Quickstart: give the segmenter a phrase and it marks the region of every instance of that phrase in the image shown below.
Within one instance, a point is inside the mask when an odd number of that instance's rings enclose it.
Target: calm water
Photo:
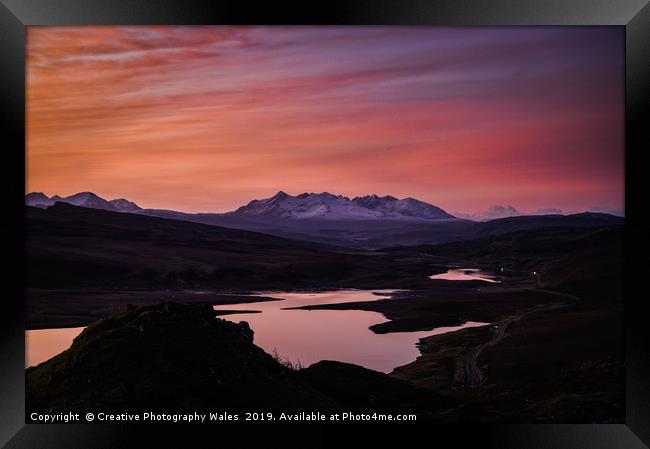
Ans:
[[[26,367],[33,366],[46,361],[69,348],[72,343],[73,339],[81,333],[84,327],[76,327],[72,328],[47,329],[35,330],[28,330],[25,332],[26,344]]]
[[[445,273],[429,276],[430,279],[457,280],[479,280],[492,283],[499,283],[500,281],[496,280],[494,275],[475,268],[460,268],[458,269],[450,269]]]
[[[396,290],[345,290],[337,291],[306,293],[266,292],[265,296],[284,299],[280,301],[214,306],[214,310],[253,310],[262,312],[225,315],[220,317],[234,322],[247,321],[255,332],[254,343],[270,353],[276,352],[292,362],[306,367],[320,360],[334,360],[352,363],[383,372],[390,372],[395,368],[414,361],[420,354],[416,346],[419,339],[428,336],[450,332],[466,327],[482,326],[489,323],[467,322],[461,326],[436,328],[430,331],[407,332],[375,334],[368,327],[387,321],[380,313],[354,310],[286,310],[292,307],[312,305],[376,300],[382,298],[374,294],[389,295]]]
[[[377,300],[387,297],[398,290],[343,290],[308,293],[266,292],[262,295],[283,299],[278,301],[213,306],[215,310],[254,310],[262,313],[238,313],[220,317],[234,322],[247,321],[255,332],[254,343],[270,353],[276,352],[293,363],[299,363],[305,367],[321,360],[334,360],[356,364],[379,371],[387,372],[413,361],[420,355],[416,345],[420,338],[454,331],[467,327],[483,326],[489,323],[467,322],[460,326],[442,327],[427,331],[376,334],[369,330],[370,326],[387,321],[380,313],[355,310],[287,310],[287,308],[311,305]],[[69,348],[75,338],[85,327],[32,330],[26,331],[26,366],[34,366],[47,360]]]

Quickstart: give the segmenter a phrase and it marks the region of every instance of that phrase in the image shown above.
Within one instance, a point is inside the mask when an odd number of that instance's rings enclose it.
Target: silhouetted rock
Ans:
[[[129,306],[116,315],[92,323],[76,338],[70,348],[52,359],[26,370],[26,397],[27,411],[168,411],[235,411],[374,410],[384,409],[428,413],[450,405],[449,400],[402,380],[357,366],[335,362],[323,362],[299,371],[287,367],[252,343],[253,333],[246,323],[231,323],[215,317],[210,306],[185,305],[169,302],[145,307]]]
[[[267,409],[295,409],[301,407],[332,407],[333,402],[301,380],[297,375],[251,342],[250,328],[215,318],[212,307],[164,303],[159,305],[139,307],[131,306],[116,315],[92,323],[76,338],[70,348],[57,356],[26,371],[27,408],[35,411],[100,409],[113,410],[206,410],[214,407],[232,410],[258,406]]]

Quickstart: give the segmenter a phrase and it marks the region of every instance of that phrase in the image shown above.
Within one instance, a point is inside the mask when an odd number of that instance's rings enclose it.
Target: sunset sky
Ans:
[[[206,212],[228,211],[257,198],[270,197],[279,190],[292,194],[327,191],[352,197],[372,193],[416,198],[452,211],[475,213],[496,204],[509,204],[524,212],[555,207],[567,212],[595,209],[622,213],[624,198],[624,33],[622,27],[561,28],[295,27],[28,27],[27,85],[27,190],[63,195],[90,190],[108,199],[126,197],[143,207]]]

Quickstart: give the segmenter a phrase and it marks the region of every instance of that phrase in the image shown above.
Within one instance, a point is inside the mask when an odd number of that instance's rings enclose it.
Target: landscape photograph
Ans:
[[[26,422],[60,422],[76,414],[102,420],[210,421],[412,421],[446,423],[625,423],[625,353],[623,279],[623,241],[625,217],[624,29],[616,27],[179,26],[27,27],[25,220],[26,224],[25,351]]]

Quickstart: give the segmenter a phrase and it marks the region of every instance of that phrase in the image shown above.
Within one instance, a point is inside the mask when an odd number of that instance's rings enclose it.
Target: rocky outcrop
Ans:
[[[56,357],[26,371],[26,408],[36,411],[49,410],[66,411],[92,409],[125,410],[204,410],[216,408],[243,409],[258,406],[267,409],[334,406],[333,401],[311,387],[261,349],[252,344],[252,331],[245,325],[234,324],[215,317],[212,307],[164,303],[159,305],[138,307],[131,306],[116,315],[92,323],[76,338],[70,348]]]
[[[422,389],[402,380],[357,366],[335,362],[322,362],[302,370],[290,369],[253,344],[253,331],[246,322],[232,323],[215,317],[211,306],[186,305],[170,302],[140,307],[130,306],[118,314],[92,323],[76,338],[70,348],[52,359],[26,371],[26,412],[102,410],[109,411],[211,411],[217,410],[238,411],[263,410],[267,411],[342,410],[380,410],[432,413],[450,404],[432,391]]]

